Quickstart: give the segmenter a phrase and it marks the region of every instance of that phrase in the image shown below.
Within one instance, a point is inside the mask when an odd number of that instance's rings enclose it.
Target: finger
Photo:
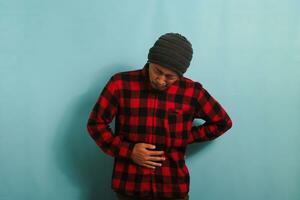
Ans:
[[[142,164],[142,166],[152,169],[155,169],[155,167],[147,164]]]
[[[148,159],[148,160],[153,161],[164,161],[165,159],[165,157],[155,156],[150,156]]]
[[[163,165],[160,163],[150,161],[146,161],[145,164],[153,166],[156,166],[159,167]]]
[[[156,148],[155,145],[154,145],[147,143],[143,143],[144,147],[148,149],[155,149]]]
[[[152,150],[153,151],[148,151],[148,154],[151,156],[157,156],[165,154],[164,153],[164,151],[160,151]]]

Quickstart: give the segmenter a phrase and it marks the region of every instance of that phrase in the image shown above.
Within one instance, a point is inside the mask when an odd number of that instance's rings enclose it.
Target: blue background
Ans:
[[[116,72],[142,68],[147,59],[148,50],[159,36],[168,32],[178,32],[186,36],[193,44],[194,56],[190,67],[184,76],[200,82],[224,107],[233,121],[233,127],[226,134],[211,142],[191,144],[188,149],[187,163],[191,174],[191,183],[190,194],[191,200],[254,200],[295,200],[300,199],[300,122],[300,33],[299,0],[198,0],[190,1],[168,0],[132,1],[70,0],[51,0],[46,1],[34,0],[1,0],[0,5],[0,200],[77,199],[84,200],[107,199],[116,199],[110,188],[110,183],[113,158],[101,152],[87,132],[86,125],[88,115],[102,89],[112,74]]]

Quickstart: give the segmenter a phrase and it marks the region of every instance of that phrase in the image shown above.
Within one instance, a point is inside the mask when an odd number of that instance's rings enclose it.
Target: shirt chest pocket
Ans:
[[[166,116],[164,120],[164,124],[166,131],[167,140],[169,145],[176,147],[182,147],[187,145],[188,143],[188,139],[189,133],[192,127],[192,114],[190,110],[169,109],[166,114]]]

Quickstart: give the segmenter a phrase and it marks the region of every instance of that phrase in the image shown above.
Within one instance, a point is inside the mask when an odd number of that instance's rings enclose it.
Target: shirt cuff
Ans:
[[[119,151],[118,156],[124,158],[131,159],[131,155],[135,144],[133,143],[123,141],[119,149]]]

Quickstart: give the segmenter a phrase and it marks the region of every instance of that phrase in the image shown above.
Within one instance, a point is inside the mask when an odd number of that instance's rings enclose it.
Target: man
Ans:
[[[143,69],[118,73],[112,76],[101,93],[90,115],[87,126],[88,132],[102,150],[107,154],[114,157],[114,165],[111,186],[119,199],[174,199],[179,200],[188,199],[190,179],[189,172],[185,162],[187,145],[192,143],[213,140],[231,128],[232,121],[222,106],[204,89],[202,85],[183,76],[190,64],[193,52],[191,43],[183,36],[177,33],[168,33],[161,36],[149,51],[148,60]],[[206,122],[199,126],[191,126],[194,118],[202,118]],[[108,125],[116,117],[114,134]]]

